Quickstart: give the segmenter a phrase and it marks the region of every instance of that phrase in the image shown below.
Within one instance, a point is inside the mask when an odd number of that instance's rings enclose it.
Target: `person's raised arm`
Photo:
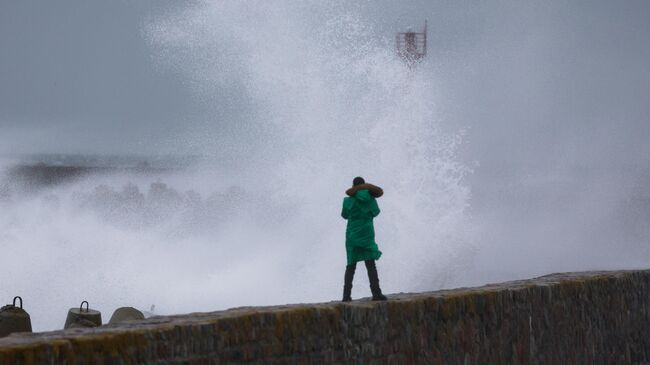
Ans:
[[[354,186],[346,191],[347,196],[354,196],[358,190],[368,190],[371,196],[375,197],[376,198],[380,197],[383,195],[383,191],[384,190],[379,187],[372,184],[366,183]]]

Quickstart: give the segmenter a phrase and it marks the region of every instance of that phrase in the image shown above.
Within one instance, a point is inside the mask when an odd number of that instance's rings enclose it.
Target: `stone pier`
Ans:
[[[336,302],[265,307],[248,307],[216,312],[157,317],[135,322],[94,328],[16,335],[0,339],[0,365],[45,364],[239,364],[489,364],[650,364],[650,270],[587,272],[554,274],[538,278],[476,287],[432,292],[390,295],[388,302],[355,301],[351,303]]]

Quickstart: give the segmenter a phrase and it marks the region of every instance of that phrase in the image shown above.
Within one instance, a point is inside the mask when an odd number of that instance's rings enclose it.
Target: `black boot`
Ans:
[[[379,281],[376,267],[374,259],[365,261],[368,274],[369,281],[372,294],[372,301],[384,301],[388,299],[383,295],[379,285]]]
[[[348,302],[352,300],[351,297],[352,283],[356,268],[356,263],[351,265],[346,266],[346,269],[344,279],[344,284],[343,297],[342,301],[344,302]]]

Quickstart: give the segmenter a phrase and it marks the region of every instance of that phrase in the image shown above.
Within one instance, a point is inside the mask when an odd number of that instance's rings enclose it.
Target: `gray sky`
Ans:
[[[429,19],[431,69],[439,78],[444,121],[450,129],[467,128],[466,158],[487,163],[509,159],[546,166],[561,160],[567,163],[609,164],[624,161],[647,161],[650,149],[645,141],[650,134],[650,41],[650,1],[563,1],[541,2],[507,1],[472,2],[466,1],[369,1],[353,5],[385,37],[412,24],[416,29],[424,18]],[[246,111],[246,102],[209,105],[195,95],[180,73],[159,66],[143,33],[143,25],[161,15],[177,12],[182,6],[173,1],[5,1],[0,4],[0,121],[2,132],[0,152],[157,152],[176,151],[175,136],[208,118],[216,129],[225,119]]]
[[[149,137],[165,136],[179,128],[178,124],[190,112],[191,100],[178,75],[160,72],[155,68],[146,42],[141,33],[142,22],[147,17],[168,7],[164,1],[66,1],[5,1],[0,4],[0,113],[0,125],[5,132],[23,139],[24,143],[17,144],[20,151],[80,152],[119,152],[122,148],[137,149],[139,144],[150,144]]]

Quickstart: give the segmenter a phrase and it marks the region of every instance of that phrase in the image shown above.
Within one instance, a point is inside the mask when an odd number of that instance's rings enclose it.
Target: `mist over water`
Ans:
[[[200,127],[178,137],[178,144],[189,144],[205,158],[185,168],[145,173],[115,169],[95,171],[26,191],[9,163],[5,169],[1,239],[7,248],[0,261],[4,277],[12,276],[2,291],[40,300],[29,301],[35,330],[60,328],[67,309],[86,299],[107,318],[117,306],[130,305],[147,310],[153,303],[157,314],[215,310],[236,306],[336,300],[340,298],[345,260],[345,221],[340,218],[341,200],[355,175],[387,188],[379,203],[383,212],[376,220],[377,240],[384,255],[378,264],[384,292],[427,290],[453,285],[472,260],[471,226],[467,212],[470,191],[464,180],[469,170],[455,155],[463,134],[443,132],[436,111],[435,78],[430,74],[409,69],[394,55],[391,36],[381,37],[355,13],[342,6],[260,2],[254,9],[239,1],[200,5],[148,20],[143,29],[162,72],[182,72],[197,97],[227,105],[228,98],[246,99],[242,113],[228,114],[222,128]],[[366,274],[361,269],[355,280],[354,297],[369,296]],[[322,14],[315,23],[305,24],[302,12]],[[214,119],[226,118],[215,108]]]

